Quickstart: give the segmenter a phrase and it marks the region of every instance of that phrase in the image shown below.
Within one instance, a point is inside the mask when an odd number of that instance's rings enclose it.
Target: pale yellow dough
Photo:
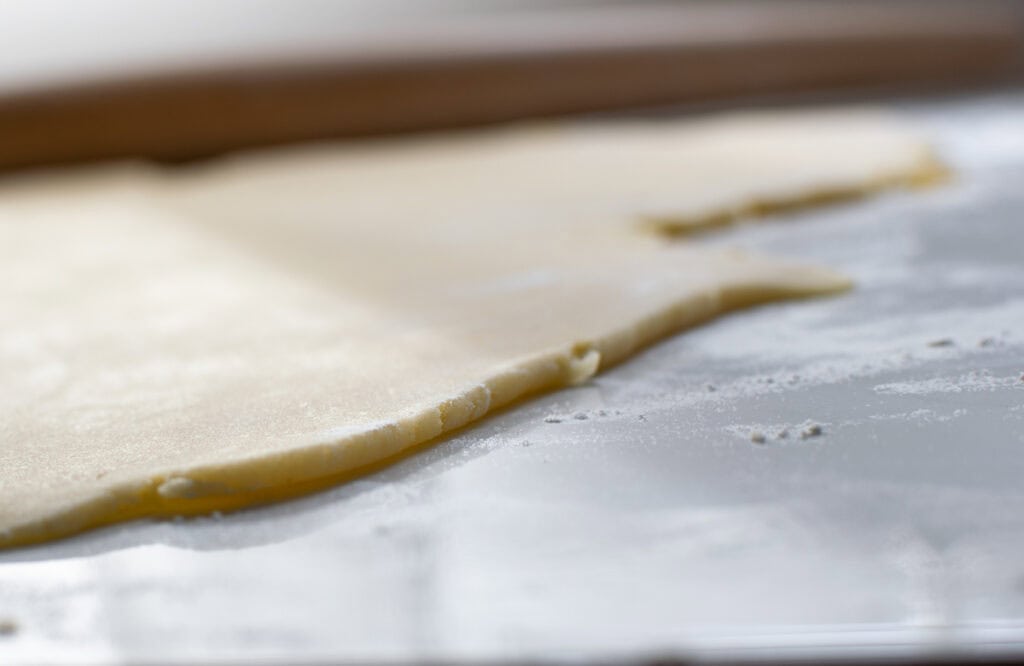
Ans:
[[[529,394],[577,383],[659,338],[730,309],[779,298],[841,291],[849,283],[831,271],[667,241],[641,228],[646,219],[696,225],[762,202],[794,202],[833,190],[856,192],[932,178],[937,164],[916,139],[873,114],[851,112],[741,116],[712,121],[558,126],[270,152],[173,172],[126,168],[9,182],[0,194],[0,546],[27,544],[134,517],[204,512],[295,495],[347,478]]]

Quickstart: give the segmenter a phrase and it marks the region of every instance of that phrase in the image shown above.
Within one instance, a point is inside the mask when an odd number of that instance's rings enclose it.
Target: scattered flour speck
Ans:
[[[806,439],[820,436],[824,433],[821,425],[814,423],[810,423],[803,428],[800,433],[800,439]]]

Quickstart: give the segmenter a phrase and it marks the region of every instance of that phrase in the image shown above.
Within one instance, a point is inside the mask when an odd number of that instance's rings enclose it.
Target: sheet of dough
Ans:
[[[840,291],[849,283],[828,270],[667,241],[638,227],[641,219],[708,220],[761,201],[791,201],[835,188],[856,191],[929,178],[936,165],[918,140],[870,113],[738,116],[709,122],[559,126],[271,152],[169,173],[137,167],[9,182],[0,195],[0,546],[28,544],[131,517],[205,512],[287,497],[348,478],[527,395],[579,382],[654,340],[728,310],[773,299]]]

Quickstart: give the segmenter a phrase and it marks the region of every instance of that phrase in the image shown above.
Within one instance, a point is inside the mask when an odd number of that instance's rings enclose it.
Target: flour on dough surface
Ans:
[[[634,223],[655,210],[706,218],[723,206],[839,185],[868,188],[897,173],[908,183],[934,167],[923,144],[870,113],[752,115],[697,123],[570,125],[261,153],[182,171],[115,169],[80,177],[54,176],[0,188],[0,540],[0,546],[27,544],[134,517],[206,512],[286,497],[342,480],[533,393],[576,383],[657,339],[731,309],[775,299],[838,292],[849,283],[829,270],[675,242],[645,232]],[[875,150],[824,159],[818,148],[846,130]],[[746,152],[731,141],[746,136]]]

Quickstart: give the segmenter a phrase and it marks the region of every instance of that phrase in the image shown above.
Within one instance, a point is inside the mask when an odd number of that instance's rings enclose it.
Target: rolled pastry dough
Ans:
[[[717,121],[558,126],[270,152],[167,173],[137,167],[9,182],[0,197],[0,546],[29,544],[128,518],[220,511],[307,492],[372,468],[524,396],[582,381],[659,338],[734,308],[775,299],[840,291],[849,283],[828,270],[667,241],[637,226],[644,219],[697,225],[767,202],[791,202],[832,191],[863,192],[884,185],[919,182],[937,174],[936,163],[917,140],[870,113],[738,116]]]

